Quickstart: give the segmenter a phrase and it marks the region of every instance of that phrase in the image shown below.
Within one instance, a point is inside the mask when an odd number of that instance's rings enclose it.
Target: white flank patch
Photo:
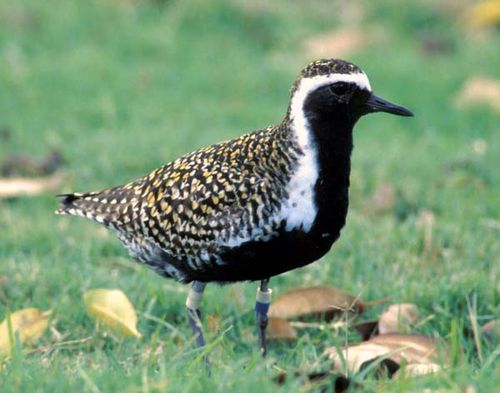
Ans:
[[[298,162],[298,166],[287,187],[288,199],[283,202],[280,213],[281,218],[286,220],[286,230],[301,229],[307,232],[311,229],[317,213],[317,209],[314,199],[314,187],[318,178],[318,170],[317,153],[312,140],[311,132],[303,108],[305,101],[310,93],[323,86],[339,82],[355,83],[361,89],[371,91],[371,87],[367,77],[363,72],[352,74],[339,74],[321,75],[309,78],[304,78],[300,83],[291,100],[290,116],[291,120],[291,125],[296,135],[298,143],[303,153]]]

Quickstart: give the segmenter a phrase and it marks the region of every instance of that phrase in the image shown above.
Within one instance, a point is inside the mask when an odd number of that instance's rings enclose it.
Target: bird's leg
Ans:
[[[268,287],[269,279],[265,279],[261,281],[260,285],[257,290],[255,309],[256,313],[256,320],[259,336],[259,345],[263,357],[266,357],[267,351],[265,332],[268,324],[268,312],[271,301],[272,290]]]
[[[198,347],[202,347],[205,346],[205,342],[202,329],[201,317],[200,308],[201,298],[204,290],[207,284],[197,281],[193,281],[188,296],[186,300],[186,306],[190,325],[193,331]]]

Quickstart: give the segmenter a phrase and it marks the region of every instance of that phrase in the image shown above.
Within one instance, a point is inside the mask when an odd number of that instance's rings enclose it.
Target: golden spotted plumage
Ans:
[[[282,224],[273,218],[273,211],[279,210],[280,202],[284,197],[285,184],[300,153],[283,126],[275,126],[244,135],[238,138],[200,149],[184,156],[153,171],[148,175],[131,183],[97,192],[69,195],[57,213],[78,215],[93,219],[116,231],[121,241],[135,257],[150,265],[164,275],[169,275],[182,281],[182,275],[176,271],[164,271],[164,261],[155,261],[155,254],[162,253],[161,259],[165,257],[188,264],[193,270],[204,264],[217,262],[218,247],[233,238],[256,240],[271,237]]]

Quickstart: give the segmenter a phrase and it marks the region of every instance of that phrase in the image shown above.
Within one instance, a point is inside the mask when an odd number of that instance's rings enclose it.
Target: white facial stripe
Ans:
[[[338,82],[347,82],[354,83],[361,89],[371,91],[371,87],[367,77],[363,72],[354,74],[336,74],[316,76],[302,79],[292,98],[290,112],[291,126],[296,134],[298,143],[303,153],[299,159],[297,169],[291,178],[287,188],[289,197],[281,206],[280,216],[287,221],[286,229],[291,230],[300,228],[306,231],[310,230],[317,214],[317,207],[314,200],[314,188],[319,175],[316,149],[313,147],[311,132],[303,110],[304,102],[310,93],[322,86]]]
[[[296,93],[303,88],[309,92],[310,92],[320,87],[328,84],[332,84],[338,82],[345,82],[354,83],[361,89],[367,90],[371,92],[371,86],[369,81],[367,77],[362,71],[358,73],[350,74],[343,74],[337,73],[326,75],[320,75],[312,77],[307,78],[303,78],[298,89]]]

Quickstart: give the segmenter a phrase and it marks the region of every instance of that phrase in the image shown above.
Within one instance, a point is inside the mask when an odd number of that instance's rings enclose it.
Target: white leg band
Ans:
[[[199,309],[201,303],[201,299],[204,289],[205,285],[204,285],[200,283],[194,283],[192,287],[191,287],[185,304],[187,308],[194,310]]]
[[[257,288],[256,301],[260,303],[269,304],[271,303],[272,291],[269,287],[266,292],[262,291],[261,291],[260,287]]]

